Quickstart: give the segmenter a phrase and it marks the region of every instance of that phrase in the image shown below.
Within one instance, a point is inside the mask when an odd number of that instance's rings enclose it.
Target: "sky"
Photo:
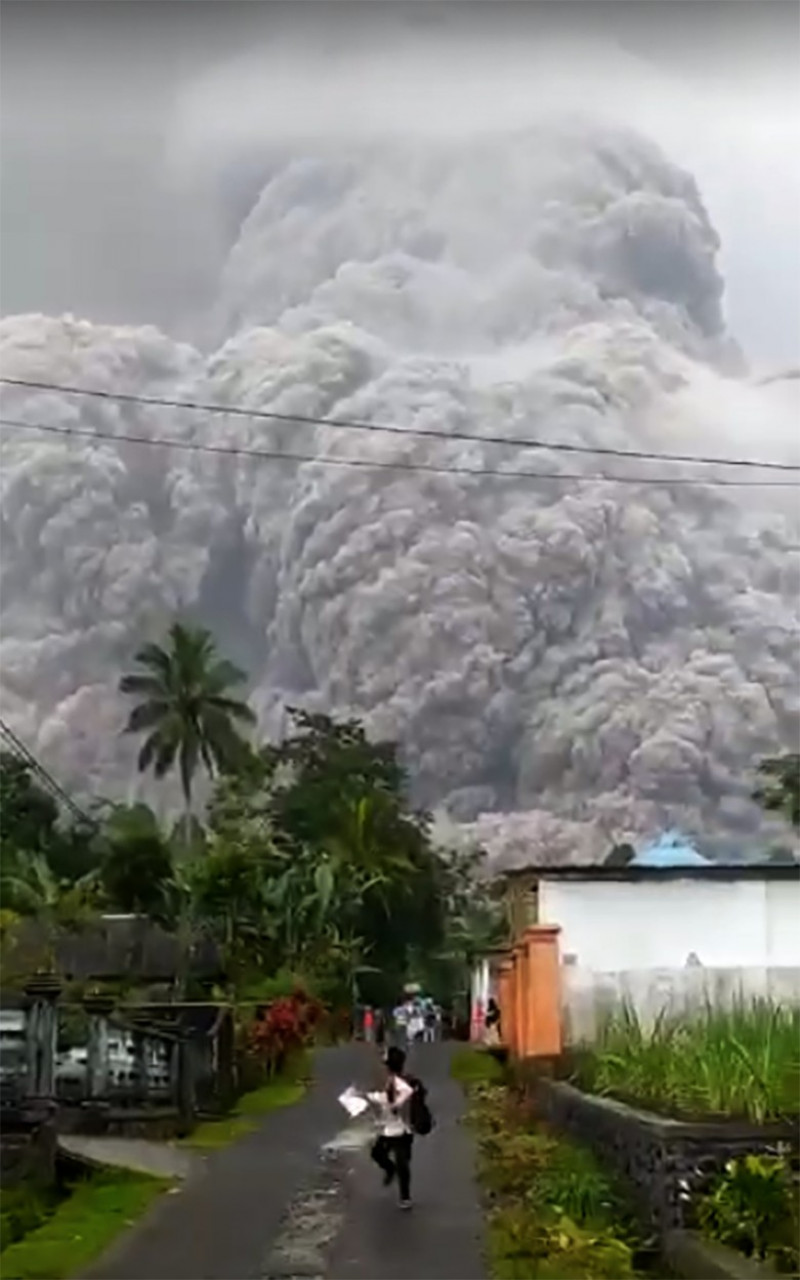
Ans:
[[[67,312],[101,321],[157,323],[174,333],[196,336],[198,320],[212,295],[231,237],[219,196],[240,161],[276,144],[298,150],[327,136],[339,142],[369,134],[521,129],[545,109],[600,111],[640,128],[695,174],[720,238],[728,320],[755,367],[771,370],[800,362],[800,75],[800,6],[764,0],[596,3],[507,4],[488,0],[465,4],[361,2],[229,3],[3,0],[0,98],[0,306],[5,314],[27,311]]]

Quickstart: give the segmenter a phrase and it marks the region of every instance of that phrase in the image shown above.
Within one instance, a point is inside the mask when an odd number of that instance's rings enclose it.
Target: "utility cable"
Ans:
[[[675,454],[584,445],[544,440],[526,440],[511,436],[476,434],[464,431],[445,432],[431,428],[385,424],[339,418],[326,418],[188,400],[105,390],[0,376],[0,385],[100,399],[151,407],[166,408],[339,429],[387,433],[405,436],[416,435],[445,441],[452,440],[512,446],[518,448],[535,449],[651,461],[790,471],[800,471],[800,464],[740,458]]]
[[[213,445],[166,437],[155,437],[99,431],[86,428],[49,425],[2,417],[0,425],[16,429],[47,433],[62,437],[78,437],[120,443],[128,443],[222,456],[243,457],[281,462],[300,463],[379,470],[396,470],[431,474],[586,483],[597,482],[616,484],[739,488],[800,488],[800,478],[792,480],[757,480],[655,476],[617,476],[600,473],[574,473],[544,472],[451,466],[360,458],[340,458],[304,453],[291,453],[234,446]]]
[[[73,816],[89,826],[97,826],[96,821],[77,804],[52,776],[4,720],[0,717],[0,737],[4,738],[11,753],[22,763],[29,767],[54,798],[58,800],[69,809]]]

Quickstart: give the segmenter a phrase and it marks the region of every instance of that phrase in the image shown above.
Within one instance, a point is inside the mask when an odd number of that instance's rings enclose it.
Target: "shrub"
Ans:
[[[499,1209],[490,1219],[490,1244],[493,1274],[499,1280],[576,1280],[582,1277],[601,1280],[607,1277],[621,1280],[634,1275],[632,1249],[606,1228],[587,1229],[564,1215],[548,1220],[540,1218],[520,1207]]]
[[[749,1256],[772,1261],[781,1269],[794,1274],[799,1267],[798,1244],[800,1237],[800,1219],[798,1215],[798,1194],[789,1165],[780,1157],[749,1155],[728,1162],[723,1173],[716,1179],[708,1193],[700,1198],[697,1207],[697,1217],[702,1230],[711,1237]]]
[[[270,1076],[282,1069],[289,1056],[301,1050],[308,1042],[323,1012],[322,1007],[318,1002],[307,995],[303,989],[296,988],[291,995],[275,999],[251,1024],[248,1036],[248,1047],[250,1054],[262,1064]]]

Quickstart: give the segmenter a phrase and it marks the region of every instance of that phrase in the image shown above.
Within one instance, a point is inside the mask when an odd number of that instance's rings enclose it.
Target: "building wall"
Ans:
[[[528,926],[538,923],[538,874],[532,873],[528,875],[517,875],[508,884],[506,892],[506,905],[511,938],[520,937]]]
[[[589,881],[542,879],[539,886],[539,913],[541,922],[560,925],[561,956],[584,969],[603,971],[682,968],[696,960],[705,968],[747,968],[800,966],[800,880],[705,880],[697,879]]]
[[[800,1003],[800,880],[703,880],[689,878],[657,881],[539,881],[539,903],[542,922],[560,925],[561,994],[566,1042],[592,1038],[600,1018],[610,1009],[624,1002],[633,1006],[646,1025],[665,1008],[683,1012],[710,1002],[720,1007],[741,996],[768,996],[779,1002]]]
[[[611,1011],[625,1005],[634,1008],[642,1025],[649,1028],[664,1010],[674,1013],[690,1013],[708,1006],[727,1007],[742,998],[767,997],[780,1004],[800,1004],[800,967],[760,968],[731,967],[720,969],[691,968],[675,969],[628,970],[604,972],[567,965],[561,969],[561,1005],[565,1043],[572,1044],[593,1039],[602,1020]]]
[[[800,882],[769,881],[765,883],[766,895],[766,942],[768,962],[771,966],[790,966],[800,964]]]

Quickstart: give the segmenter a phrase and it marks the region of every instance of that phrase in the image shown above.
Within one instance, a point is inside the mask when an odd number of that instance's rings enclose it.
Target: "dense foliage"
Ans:
[[[93,825],[71,815],[64,815],[55,799],[37,782],[30,764],[8,751],[1,751],[0,756],[0,864],[4,875],[24,874],[24,862],[36,855],[46,862],[52,874],[59,883],[74,883],[93,869],[95,861],[90,845]],[[12,905],[4,894],[4,905]]]
[[[429,815],[410,806],[405,771],[394,742],[370,742],[361,723],[293,709],[288,734],[280,744],[246,743],[236,728],[255,720],[249,708],[229,694],[244,676],[219,655],[208,632],[174,624],[163,646],[148,643],[136,655],[139,672],[122,677],[120,688],[137,699],[126,730],[145,734],[138,764],[160,777],[177,768],[186,807],[181,821],[169,831],[146,804],[94,803],[88,824],[65,821],[57,805],[13,756],[0,759],[3,808],[2,861],[4,905],[16,917],[33,916],[52,930],[103,909],[135,914],[178,932],[182,962],[179,985],[186,990],[193,946],[201,934],[214,940],[223,954],[231,996],[243,1000],[262,990],[265,979],[284,971],[301,976],[330,1007],[345,1007],[357,1002],[388,1005],[410,977],[425,982],[444,1002],[466,988],[473,957],[502,937],[502,910],[480,875],[481,858],[478,852],[435,849]],[[203,766],[214,783],[205,815],[189,814],[196,772]]]

